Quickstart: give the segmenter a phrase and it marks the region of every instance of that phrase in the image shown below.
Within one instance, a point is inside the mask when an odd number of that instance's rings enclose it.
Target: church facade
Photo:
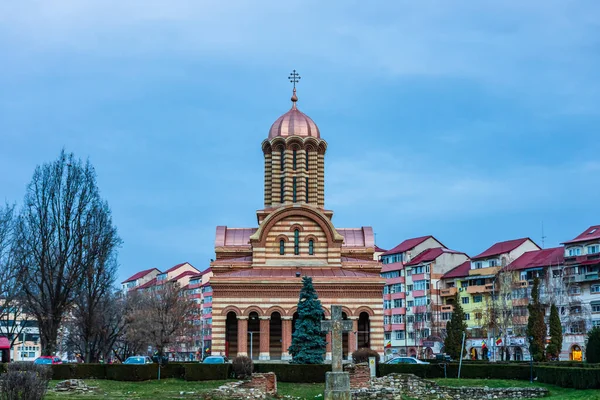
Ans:
[[[324,162],[327,146],[316,124],[298,109],[296,91],[294,87],[291,109],[276,120],[271,127],[268,136],[262,143],[264,158],[264,207],[257,211],[257,226],[248,228],[216,227],[215,258],[211,263],[212,313],[212,354],[224,354],[230,357],[246,355],[263,360],[290,359],[288,351],[297,315],[296,310],[303,275],[311,277],[328,318],[331,305],[342,305],[344,318],[352,321],[353,331],[344,334],[344,352],[347,357],[358,348],[369,347],[383,354],[384,341],[382,293],[385,280],[380,277],[380,264],[374,260],[375,243],[372,227],[350,228],[336,228],[332,222],[333,212],[325,208],[325,179]],[[328,344],[327,357],[332,356]]]

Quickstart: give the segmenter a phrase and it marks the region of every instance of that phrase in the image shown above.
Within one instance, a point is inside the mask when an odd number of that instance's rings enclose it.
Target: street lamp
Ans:
[[[534,340],[533,336],[529,336],[528,339],[529,344],[530,362],[530,383],[533,383],[533,356],[532,352],[533,338]]]

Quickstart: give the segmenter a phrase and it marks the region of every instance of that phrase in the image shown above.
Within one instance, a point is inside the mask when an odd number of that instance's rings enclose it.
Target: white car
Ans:
[[[395,357],[385,362],[385,364],[429,364],[429,362],[421,361],[414,357]]]

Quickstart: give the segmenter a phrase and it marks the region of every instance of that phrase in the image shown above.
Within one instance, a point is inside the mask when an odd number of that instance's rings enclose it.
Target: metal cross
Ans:
[[[321,331],[331,331],[332,333],[331,337],[332,359],[332,372],[343,372],[342,366],[343,354],[343,338],[342,336],[343,332],[347,332],[352,331],[353,326],[353,322],[349,320],[342,320],[342,307],[338,305],[331,305],[331,321],[321,321]]]
[[[291,83],[293,83],[294,90],[295,88],[296,83],[298,83],[301,78],[299,74],[297,73],[295,69],[294,69],[292,73],[290,74],[288,78]]]

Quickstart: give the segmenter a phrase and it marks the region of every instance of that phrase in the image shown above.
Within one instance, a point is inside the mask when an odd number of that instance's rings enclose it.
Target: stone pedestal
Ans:
[[[324,394],[324,400],[351,400],[350,385],[350,378],[348,372],[326,372],[326,382]]]

